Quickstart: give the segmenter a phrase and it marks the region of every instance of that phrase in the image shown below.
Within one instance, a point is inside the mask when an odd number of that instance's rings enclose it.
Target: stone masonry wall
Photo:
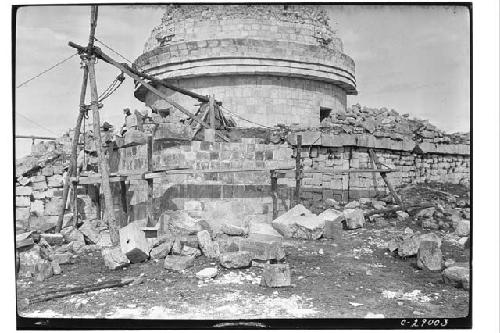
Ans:
[[[346,103],[346,96],[339,87],[328,83],[297,78],[268,76],[262,75],[254,76],[241,76],[204,77],[200,78],[176,80],[175,84],[203,95],[215,94],[220,100],[224,101],[224,107],[248,120],[263,124],[294,123],[299,123],[305,126],[316,127],[320,125],[320,107],[332,109],[332,113],[344,112]],[[159,88],[176,102],[187,107],[193,113],[200,107],[195,105],[193,99],[165,88]],[[146,97],[146,104],[156,109],[168,109],[171,105],[151,94]],[[174,120],[187,118],[179,111],[171,110]],[[235,118],[241,126],[254,126],[254,124]]]

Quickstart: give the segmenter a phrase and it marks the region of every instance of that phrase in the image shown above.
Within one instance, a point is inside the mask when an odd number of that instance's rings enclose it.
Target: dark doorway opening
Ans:
[[[320,123],[323,122],[324,119],[329,118],[332,110],[331,108],[321,107],[320,108]]]

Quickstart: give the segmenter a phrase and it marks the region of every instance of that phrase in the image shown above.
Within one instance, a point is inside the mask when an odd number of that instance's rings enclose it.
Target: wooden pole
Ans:
[[[278,188],[276,171],[275,170],[271,170],[271,192],[273,203],[273,207],[272,212],[273,220],[277,218],[278,208],[277,206],[278,196],[277,192]]]
[[[389,181],[387,177],[387,173],[382,171],[380,171],[380,174],[384,181],[391,194],[395,200],[398,205],[404,209],[404,204],[403,202],[396,193],[392,185]],[[373,149],[369,149],[369,154],[371,158],[375,164],[376,168],[381,169],[381,165],[376,154],[375,153]]]
[[[80,133],[81,123],[86,112],[85,103],[85,98],[87,89],[89,74],[89,70],[87,61],[84,61],[84,70],[79,102],[79,111],[73,137],[71,154],[70,165],[65,178],[65,184],[63,190],[62,201],[62,205],[55,231],[60,232],[63,224],[64,216],[69,190],[71,176],[76,177],[77,169],[77,151]],[[97,6],[91,6],[91,18],[88,45],[89,49],[93,48],[94,44],[95,31],[97,22],[97,17],[98,13]],[[76,207],[72,210],[75,212],[73,218],[73,225],[76,226],[78,216]],[[76,194],[77,184],[73,185],[74,196]]]
[[[154,186],[153,188],[154,183],[152,178],[148,179],[147,180],[148,187],[147,192],[147,204],[146,208],[147,222],[147,226],[154,226],[153,206],[154,202],[153,203]],[[153,138],[150,134],[147,137],[147,164],[148,172],[153,172]]]
[[[100,125],[100,119],[98,101],[98,93],[95,74],[95,55],[91,54],[88,64],[91,98],[91,108],[93,116],[93,128],[96,141],[96,148],[99,162],[99,166],[101,177],[101,187],[103,192],[105,209],[104,220],[108,225],[112,244],[115,245],[119,244],[119,227],[116,220],[113,207],[113,202],[109,178],[109,165],[103,150]],[[94,28],[97,23],[97,6],[92,6],[92,20]]]
[[[300,204],[300,189],[302,173],[301,166],[301,157],[302,139],[302,135],[297,135],[296,152],[296,160],[295,177],[296,181],[295,192],[295,198],[296,204]]]
[[[165,94],[151,85],[134,72],[128,65],[119,63],[114,60],[110,57],[103,53],[100,49],[96,47],[94,51],[97,56],[104,61],[112,65],[131,77],[132,78],[140,83],[149,90],[156,95],[166,101],[171,105],[204,127],[209,129],[210,127],[207,123],[202,120],[197,116],[193,114],[179,104],[172,100]],[[76,44],[72,42],[69,42],[69,46],[76,48],[82,52],[89,52],[89,49]],[[215,134],[223,140],[229,143],[229,139],[220,133],[216,132]]]

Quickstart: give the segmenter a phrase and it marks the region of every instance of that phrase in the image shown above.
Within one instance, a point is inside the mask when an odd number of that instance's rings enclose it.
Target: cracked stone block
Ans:
[[[285,287],[291,285],[291,273],[290,268],[288,264],[264,264],[263,271],[261,281],[262,286],[275,288],[278,287]]]
[[[131,223],[128,225],[120,229],[119,233],[121,250],[127,257],[131,263],[137,263],[145,261],[149,256],[150,251],[149,244],[146,237],[144,232],[142,230],[141,226],[135,223]]]

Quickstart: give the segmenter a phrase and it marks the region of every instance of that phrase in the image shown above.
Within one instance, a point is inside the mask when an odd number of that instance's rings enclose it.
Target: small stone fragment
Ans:
[[[210,279],[215,277],[218,273],[218,271],[216,267],[210,267],[203,269],[195,274],[198,279]]]
[[[248,267],[251,265],[253,257],[252,253],[245,251],[240,251],[236,252],[229,252],[221,254],[219,259],[222,266],[226,268],[241,268]]]
[[[291,275],[290,268],[288,264],[266,264],[263,269],[263,274],[261,280],[261,285],[267,287],[273,287],[271,288],[291,286]]]
[[[178,272],[186,269],[192,266],[193,266],[195,258],[193,256],[171,255],[167,255],[164,261],[164,268],[169,270],[176,271]]]

